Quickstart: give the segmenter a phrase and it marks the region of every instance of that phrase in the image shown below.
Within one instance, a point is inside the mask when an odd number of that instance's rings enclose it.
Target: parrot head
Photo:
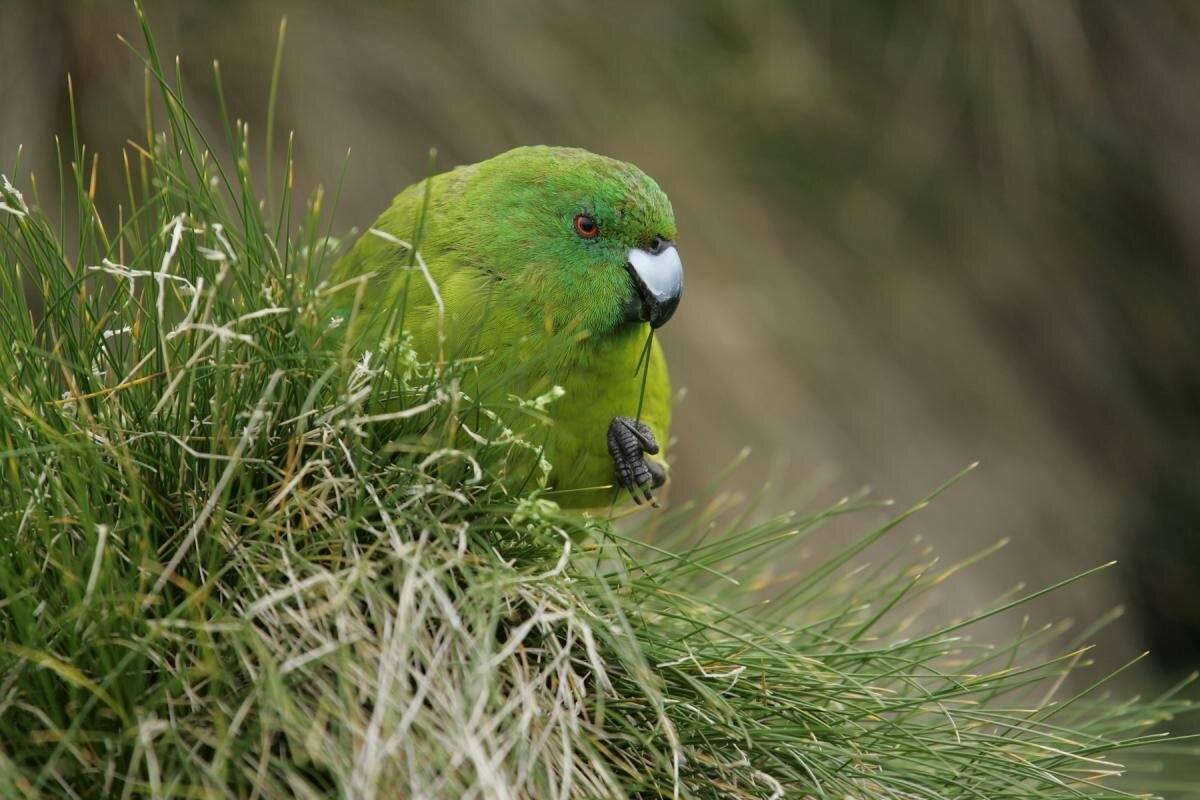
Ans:
[[[575,148],[522,147],[464,169],[462,202],[453,224],[460,254],[468,257],[492,280],[503,283],[507,301],[554,330],[580,329],[596,338],[632,325],[661,326],[672,316],[679,302],[683,283],[682,263],[675,244],[676,228],[673,211],[665,194],[651,178],[632,165]]]

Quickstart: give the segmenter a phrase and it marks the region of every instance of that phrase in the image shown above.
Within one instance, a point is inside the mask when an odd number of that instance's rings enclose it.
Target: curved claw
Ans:
[[[652,468],[644,458],[645,454],[657,454],[660,448],[653,433],[647,424],[622,416],[617,416],[611,422],[608,433],[608,451],[613,459],[618,483],[630,493],[636,503],[649,502],[657,508],[658,504],[650,489],[659,487],[665,480],[665,470],[656,463]],[[637,495],[640,489],[642,496]]]

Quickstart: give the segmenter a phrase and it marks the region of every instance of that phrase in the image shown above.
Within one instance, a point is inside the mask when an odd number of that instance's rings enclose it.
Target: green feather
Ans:
[[[668,438],[670,385],[663,353],[655,339],[644,377],[638,368],[649,333],[649,324],[622,321],[635,291],[625,265],[630,247],[648,247],[655,237],[676,238],[675,220],[669,201],[657,184],[634,166],[575,148],[524,147],[431,177],[402,191],[372,227],[386,235],[366,234],[332,269],[335,283],[371,273],[351,335],[365,350],[402,325],[422,355],[434,361],[477,357],[479,388],[503,382],[505,391],[533,398],[557,384],[567,393],[549,408],[553,423],[546,444],[546,456],[554,466],[551,482],[564,506],[603,506],[612,496],[613,467],[606,448],[607,427],[615,415],[641,416],[664,447]],[[425,206],[418,248],[437,293],[421,271],[409,269],[413,254],[395,242],[413,240]],[[601,228],[598,237],[588,240],[575,233],[574,218],[581,213],[592,216]]]

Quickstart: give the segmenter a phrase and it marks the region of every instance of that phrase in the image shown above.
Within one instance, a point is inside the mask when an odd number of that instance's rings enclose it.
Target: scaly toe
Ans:
[[[651,488],[658,489],[666,483],[667,479],[667,471],[665,465],[658,461],[647,459],[646,465],[651,477]]]

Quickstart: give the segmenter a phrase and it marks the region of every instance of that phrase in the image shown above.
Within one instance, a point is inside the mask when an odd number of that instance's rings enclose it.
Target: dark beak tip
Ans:
[[[650,323],[652,328],[656,329],[662,327],[674,314],[679,304],[680,295],[676,295],[663,302],[652,306],[650,312]]]

